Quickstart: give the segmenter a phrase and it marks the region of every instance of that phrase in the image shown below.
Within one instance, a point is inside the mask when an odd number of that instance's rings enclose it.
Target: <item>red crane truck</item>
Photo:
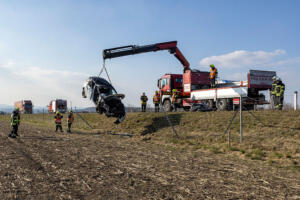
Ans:
[[[272,87],[272,77],[276,75],[276,72],[268,71],[250,70],[248,74],[248,81],[218,81],[215,88],[210,88],[209,72],[196,70],[190,68],[190,64],[178,48],[177,45],[177,41],[172,41],[170,42],[159,43],[141,46],[133,45],[125,46],[103,50],[103,60],[107,59],[143,53],[160,51],[161,50],[167,50],[179,60],[183,66],[183,74],[165,74],[159,79],[157,84],[161,98],[161,103],[166,111],[172,111],[171,98],[171,93],[173,89],[175,89],[180,92],[179,100],[180,106],[186,110],[190,110],[193,105],[200,104],[206,104],[208,108],[222,110],[232,110],[235,101],[236,103],[239,98],[241,98],[245,106],[252,109],[256,103],[260,105],[269,103],[265,100],[265,96],[260,92],[268,90]]]

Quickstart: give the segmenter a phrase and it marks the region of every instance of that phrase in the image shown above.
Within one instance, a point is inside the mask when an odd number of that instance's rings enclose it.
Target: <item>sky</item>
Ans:
[[[188,60],[193,68],[207,71],[212,62],[218,68],[220,79],[245,80],[249,69],[268,70],[275,70],[286,85],[286,101],[291,104],[293,92],[299,90],[300,80],[298,76],[300,72],[300,1],[294,0],[180,0],[89,0],[81,1],[51,0],[35,1],[31,0],[17,1],[13,0],[5,1],[0,0],[0,104],[13,105],[13,102],[23,99],[31,99],[35,106],[45,106],[53,99],[60,98],[67,99],[74,106],[82,107],[93,106],[90,101],[81,97],[82,84],[88,77],[98,75],[103,63],[102,56],[103,49],[134,44],[143,45],[177,40],[179,48]],[[166,51],[138,55],[118,58],[106,61],[106,66],[113,84],[119,93],[126,94],[124,104],[139,106],[139,97],[143,91],[151,98],[156,88],[158,78],[166,73],[182,73],[182,66],[175,58]]]

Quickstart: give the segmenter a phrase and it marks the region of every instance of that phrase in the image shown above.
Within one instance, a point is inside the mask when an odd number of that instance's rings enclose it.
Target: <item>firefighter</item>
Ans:
[[[68,116],[67,121],[68,127],[67,132],[70,133],[71,133],[71,127],[74,120],[74,116],[72,110],[70,110]]]
[[[63,132],[62,127],[62,121],[63,115],[59,113],[61,112],[57,111],[55,117],[54,116],[55,120],[56,128],[55,132],[59,131],[58,130],[59,128],[61,132]]]
[[[20,115],[19,108],[17,108],[12,112],[11,117],[11,124],[12,130],[10,134],[8,136],[12,138],[16,138],[17,135],[18,137],[18,128],[20,124]]]
[[[270,91],[270,97],[271,105],[271,109],[274,109],[275,107],[276,89],[275,91],[275,89],[277,84],[276,83],[278,78],[279,77],[276,76],[272,77],[273,83],[272,82],[272,87]]]
[[[145,92],[143,92],[142,96],[140,98],[141,102],[141,106],[142,112],[146,112],[146,109],[148,98],[145,94]]]
[[[276,86],[275,89],[276,91],[275,96],[276,94],[275,100],[276,98],[275,103],[276,101],[275,108],[277,110],[282,110],[283,106],[284,96],[285,89],[285,85],[279,77],[276,82]]]
[[[155,106],[155,112],[159,112],[160,97],[159,93],[160,92],[156,91],[153,97],[153,102]]]
[[[171,102],[173,107],[174,111],[177,111],[178,103],[179,92],[175,89],[173,89],[172,92]]]
[[[211,64],[210,67],[210,80],[211,88],[215,88],[216,86],[216,78],[218,74],[218,72],[215,66],[213,65],[215,64]]]

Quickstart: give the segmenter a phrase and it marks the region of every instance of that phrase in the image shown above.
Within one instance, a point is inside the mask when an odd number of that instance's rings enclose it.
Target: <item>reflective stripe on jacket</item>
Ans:
[[[280,84],[276,85],[275,89],[276,91],[276,96],[279,96],[280,97],[284,95],[285,87],[285,85],[283,84],[278,85]]]
[[[11,124],[12,126],[19,125],[20,119],[19,121],[19,116],[17,115],[13,115],[12,113],[11,120]]]
[[[271,95],[276,95],[276,88],[277,84],[275,83],[272,84]]]

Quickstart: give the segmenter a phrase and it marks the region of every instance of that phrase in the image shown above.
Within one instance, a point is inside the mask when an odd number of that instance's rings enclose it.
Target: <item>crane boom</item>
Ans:
[[[119,57],[137,54],[142,53],[153,52],[163,50],[169,50],[169,52],[175,56],[181,63],[184,67],[185,70],[189,69],[190,64],[189,63],[181,52],[178,48],[177,45],[177,41],[173,41],[169,42],[159,43],[148,45],[139,46],[137,45],[132,45],[119,47],[108,49],[103,50],[103,57],[104,61],[106,59]]]

